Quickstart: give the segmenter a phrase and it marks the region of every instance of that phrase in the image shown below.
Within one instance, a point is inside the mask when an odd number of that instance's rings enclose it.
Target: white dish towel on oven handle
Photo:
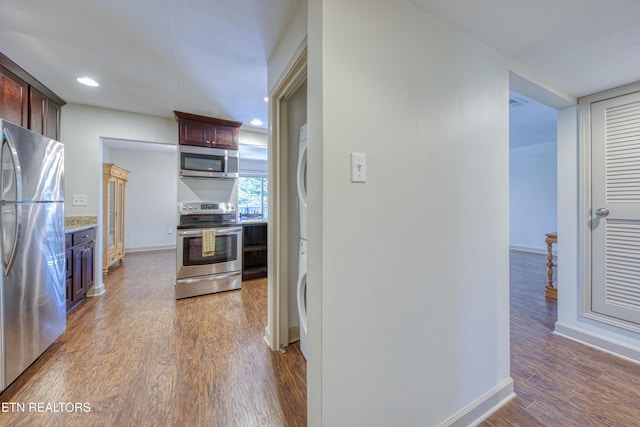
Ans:
[[[215,229],[206,229],[202,231],[202,257],[210,257],[215,255],[216,232]]]

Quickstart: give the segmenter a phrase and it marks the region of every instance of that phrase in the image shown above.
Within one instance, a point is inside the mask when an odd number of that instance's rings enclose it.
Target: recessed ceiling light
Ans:
[[[100,85],[93,79],[89,77],[80,77],[76,80],[82,84],[93,87],[96,87]]]
[[[268,103],[269,102],[269,98],[267,97],[266,97],[263,99],[265,100],[263,101]]]
[[[254,126],[262,126],[264,124],[261,120],[256,118],[257,119],[253,119],[250,123]]]

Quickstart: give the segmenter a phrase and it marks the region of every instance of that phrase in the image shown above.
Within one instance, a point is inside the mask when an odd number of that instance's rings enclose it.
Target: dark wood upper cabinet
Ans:
[[[29,93],[29,123],[28,128],[41,134],[45,134],[45,119],[46,115],[45,111],[47,100],[45,96],[33,88],[30,88]]]
[[[238,122],[174,111],[179,124],[179,143],[183,145],[189,145],[238,150],[238,138],[239,128],[243,123]]]
[[[59,141],[60,139],[61,110],[61,106],[54,103],[52,100],[48,99],[47,104],[45,110],[47,113],[45,117],[44,135],[48,137]]]
[[[28,84],[7,69],[0,67],[0,118],[3,118],[21,126],[26,127],[28,118]]]
[[[180,134],[179,141],[180,144],[187,145],[200,146],[209,147],[214,137],[212,134],[213,129],[210,123],[194,121],[194,120],[186,120],[179,121]]]
[[[4,55],[0,53],[0,117],[56,140],[60,140],[60,122],[61,108],[66,102]]]
[[[45,96],[34,88],[30,86],[29,91],[29,124],[28,128],[55,140],[59,140],[60,116],[61,107]]]
[[[221,148],[234,149],[238,150],[238,127],[227,126],[221,125],[215,125],[215,146]]]

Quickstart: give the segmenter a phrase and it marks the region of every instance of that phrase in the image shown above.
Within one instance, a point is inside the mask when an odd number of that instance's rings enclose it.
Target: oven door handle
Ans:
[[[231,272],[225,273],[220,273],[209,275],[213,277],[218,280],[223,280],[235,276],[241,276],[241,271],[235,271]],[[199,277],[180,278],[176,281],[182,284],[183,283],[196,283],[203,280],[203,277],[197,276]]]
[[[236,227],[234,228],[211,228],[216,230],[216,235],[220,235],[220,236],[240,233],[243,229],[240,227]],[[202,235],[202,229],[198,229],[196,230],[178,230],[176,234],[180,237],[196,237]]]

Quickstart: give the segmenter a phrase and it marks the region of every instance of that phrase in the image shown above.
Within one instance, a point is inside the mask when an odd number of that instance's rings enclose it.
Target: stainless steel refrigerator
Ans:
[[[0,352],[2,363],[0,377],[3,391],[44,352],[66,329],[65,245],[64,226],[64,153],[62,144],[9,122],[0,120],[2,135],[0,190],[0,249],[3,272],[0,285]]]

